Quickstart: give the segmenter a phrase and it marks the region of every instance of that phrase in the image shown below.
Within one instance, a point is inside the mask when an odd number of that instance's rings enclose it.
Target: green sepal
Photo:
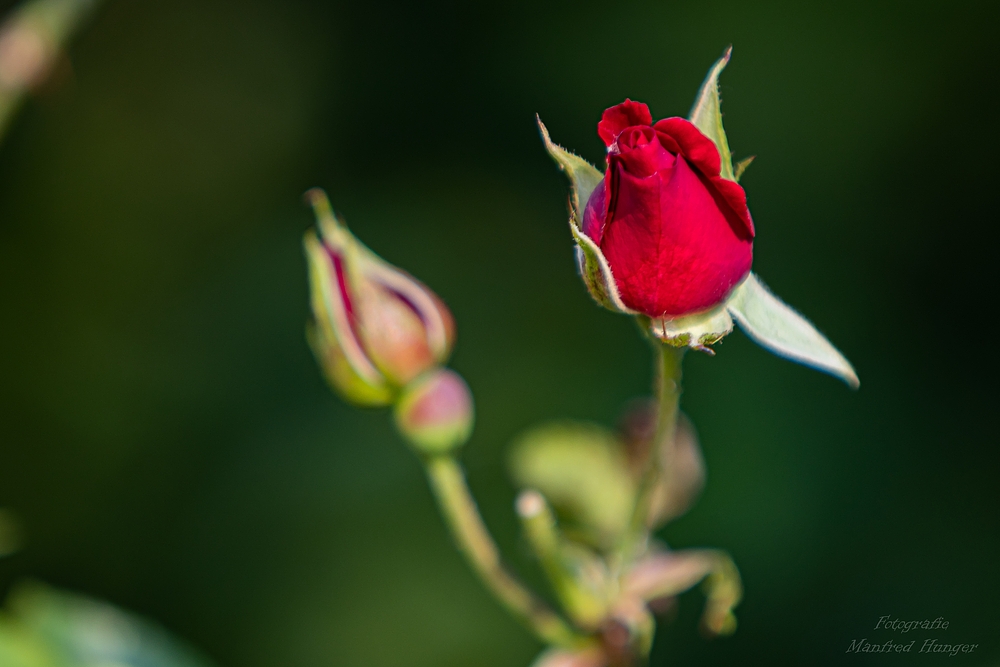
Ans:
[[[735,632],[738,623],[733,610],[742,598],[743,590],[742,583],[738,568],[726,552],[714,551],[715,560],[713,569],[703,584],[703,589],[707,598],[702,618],[702,627],[708,632],[714,635],[730,635]]]
[[[637,598],[646,601],[679,595],[702,581],[707,600],[701,623],[707,632],[716,635],[728,635],[736,630],[736,619],[732,610],[741,601],[743,589],[738,569],[728,554],[722,551],[711,549],[691,549],[676,551],[655,551],[637,563],[624,579],[622,592],[624,596]]]
[[[696,350],[713,354],[709,346],[715,344],[733,330],[733,321],[724,304],[711,310],[676,318],[646,318],[648,331],[652,336],[673,347],[689,347]]]
[[[362,406],[383,406],[392,402],[395,392],[383,375],[369,360],[351,327],[345,305],[339,294],[333,267],[317,235],[311,230],[304,235],[304,246],[308,262],[310,285],[310,297],[315,321],[307,327],[307,339],[330,385],[347,401]],[[348,241],[353,238],[341,226],[329,226],[324,236],[345,235]]]
[[[726,304],[726,308],[744,332],[759,344],[778,355],[831,374],[839,378],[855,389],[859,386],[858,376],[850,363],[811,323],[769,291],[756,275],[752,273],[733,292]]]
[[[698,129],[715,143],[719,151],[721,162],[721,177],[731,180],[737,180],[733,167],[731,153],[723,125],[718,86],[718,80],[719,76],[731,58],[732,50],[731,46],[726,49],[723,55],[712,67],[702,85],[690,114],[689,119]]]
[[[578,269],[588,291],[594,300],[604,307],[615,312],[631,314],[637,313],[633,310],[627,307],[622,300],[616,283],[613,277],[610,266],[600,249],[592,240],[580,231],[571,221],[571,232],[577,244],[576,248]]]
[[[599,170],[582,158],[553,143],[546,128],[538,116],[536,116],[538,127],[547,151],[570,180],[572,185],[571,206],[571,212],[573,223],[578,229],[582,223],[584,209],[591,195],[604,176]]]
[[[536,117],[540,133],[547,151],[571,182],[570,215],[571,232],[577,245],[577,260],[579,272],[591,296],[602,306],[615,312],[635,314],[633,310],[627,307],[622,301],[609,264],[598,246],[582,232],[583,213],[590,196],[603,178],[603,174],[585,160],[553,143],[546,128],[540,119]]]
[[[756,156],[750,156],[737,162],[734,169],[734,180],[739,181],[746,170],[752,163],[755,160]]]

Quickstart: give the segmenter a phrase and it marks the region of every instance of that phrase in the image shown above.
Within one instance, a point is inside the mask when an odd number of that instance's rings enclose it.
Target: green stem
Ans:
[[[639,487],[624,548],[626,563],[643,550],[648,536],[648,521],[654,493],[659,482],[665,475],[667,462],[661,454],[668,439],[672,440],[675,436],[681,391],[682,361],[686,348],[677,348],[654,341],[657,352],[657,420],[654,438],[651,445],[646,469]]]
[[[518,496],[516,507],[528,542],[539,561],[565,611],[579,627],[590,628],[597,627],[607,612],[606,593],[605,586],[587,586],[580,576],[580,569],[585,566],[583,551],[567,552],[553,512],[543,496],[535,490],[525,490]]]
[[[426,471],[437,502],[458,547],[486,586],[508,611],[520,620],[545,644],[576,648],[587,641],[579,635],[558,615],[511,574],[502,563],[497,547],[484,524],[466,482],[464,474],[456,459],[448,454],[426,459]]]

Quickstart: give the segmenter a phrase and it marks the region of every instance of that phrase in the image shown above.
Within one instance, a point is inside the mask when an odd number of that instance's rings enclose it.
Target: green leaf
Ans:
[[[0,615],[0,664],[4,667],[180,667],[210,667],[212,663],[157,625],[104,602],[56,590],[37,583],[26,583],[16,587],[9,595],[6,608]]]
[[[546,148],[550,155],[571,181],[572,189],[572,210],[573,222],[578,230],[582,222],[584,208],[593,191],[603,178],[603,174],[596,168],[582,158],[553,143],[546,128],[540,119],[536,116],[539,130]]]
[[[692,123],[715,143],[719,151],[721,160],[721,176],[730,180],[737,180],[732,165],[732,157],[723,125],[718,87],[718,78],[730,59],[732,51],[731,45],[726,50],[722,57],[714,64],[703,83],[695,103],[690,113],[689,119]]]
[[[858,388],[859,380],[854,369],[848,360],[806,319],[771,293],[752,272],[748,277],[733,293],[725,306],[744,332],[762,346],[779,355],[829,373],[841,379],[854,389]]]
[[[35,633],[17,620],[6,614],[0,614],[0,664],[4,667],[61,667],[65,664],[56,648],[48,645]]]
[[[547,498],[567,521],[567,529],[575,528],[596,545],[603,547],[613,546],[629,524],[636,489],[622,446],[613,433],[598,425],[573,422],[554,422],[537,427],[522,435],[513,445],[510,458],[511,475],[520,487],[536,489]]]

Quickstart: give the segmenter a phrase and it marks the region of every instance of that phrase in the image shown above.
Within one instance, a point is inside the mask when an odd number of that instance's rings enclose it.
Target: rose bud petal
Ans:
[[[707,311],[721,304],[750,271],[754,231],[741,186],[720,176],[721,161],[716,145],[688,120],[672,118],[649,124],[646,106],[629,101],[606,110],[599,125],[599,133],[608,148],[608,169],[585,207],[582,230],[601,250],[610,267],[624,305],[653,318],[672,319]]]
[[[306,233],[305,246],[310,268],[311,295],[314,320],[309,333],[310,342],[330,384],[347,400],[362,405],[385,405],[392,402],[401,388],[423,373],[445,361],[450,353],[454,337],[454,326],[451,314],[438,297],[417,280],[382,260],[357,240],[333,214],[325,194],[317,189],[306,193],[316,212],[320,234]]]
[[[423,322],[412,308],[395,294],[385,291],[379,285],[361,284],[358,290],[358,306],[357,329],[372,362],[388,376],[394,378],[397,384],[404,385],[435,364],[435,358],[425,334]]]
[[[396,406],[395,415],[398,429],[417,450],[425,454],[443,454],[465,443],[472,431],[474,414],[472,395],[465,381],[456,373],[448,369],[439,369],[427,374],[406,387]]]

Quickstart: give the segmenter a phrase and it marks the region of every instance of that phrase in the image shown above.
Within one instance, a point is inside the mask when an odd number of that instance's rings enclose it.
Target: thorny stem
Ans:
[[[578,647],[586,643],[587,639],[573,631],[569,624],[511,574],[502,563],[497,547],[483,522],[459,464],[452,455],[438,455],[425,460],[427,475],[440,509],[459,549],[487,587],[504,606],[546,644],[567,647]]]
[[[658,483],[666,474],[664,457],[660,455],[666,441],[675,437],[681,389],[682,364],[685,348],[677,348],[654,341],[657,354],[657,419],[655,432],[644,474],[640,484],[623,548],[623,565],[627,566],[629,561],[644,550],[648,535],[648,522],[653,496]]]

